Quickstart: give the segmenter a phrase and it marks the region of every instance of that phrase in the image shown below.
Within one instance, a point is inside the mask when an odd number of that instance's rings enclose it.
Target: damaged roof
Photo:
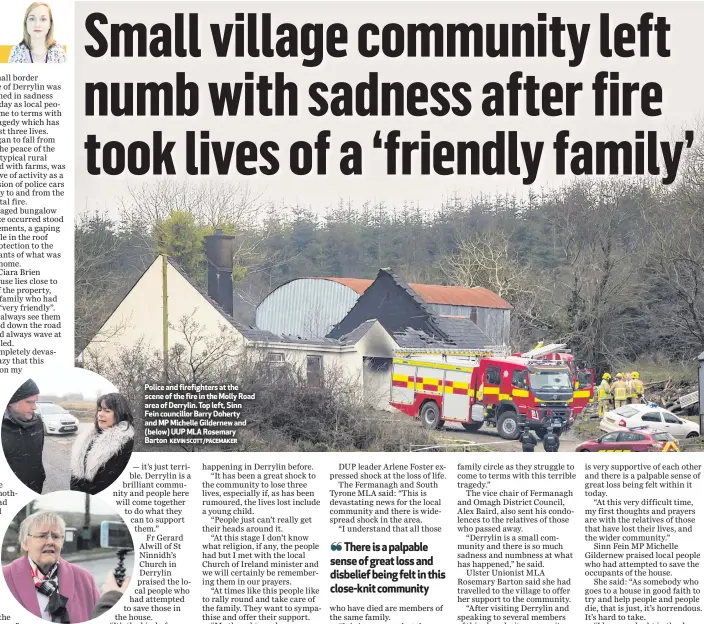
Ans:
[[[511,305],[497,294],[483,287],[468,287],[431,284],[408,283],[407,285],[426,303],[497,309],[512,309]],[[273,290],[271,294],[279,288],[296,280],[309,279],[330,281],[346,286],[361,296],[374,281],[370,279],[354,278],[322,277],[301,277],[291,279]],[[388,272],[392,273],[391,269],[382,269]]]
[[[411,348],[415,349],[435,347],[436,348],[456,348],[456,346],[439,337],[430,335],[422,331],[412,328],[406,328],[406,330],[394,332],[392,336],[400,348]]]
[[[471,319],[462,317],[438,316],[434,319],[437,326],[448,338],[454,345],[460,348],[477,349],[485,348],[492,343],[489,338]]]
[[[342,336],[339,341],[345,344],[355,344],[361,340],[376,322],[376,319],[372,319],[364,322],[352,331],[347,334]]]
[[[301,344],[321,346],[326,346],[346,344],[353,344],[355,343],[328,338],[307,338],[291,335],[281,335],[249,325],[245,325],[235,320],[232,316],[228,314],[224,308],[202,290],[200,286],[193,280],[188,275],[177,263],[168,258],[169,263],[187,280],[192,287],[196,290],[247,340],[253,342],[274,343]],[[366,327],[357,340],[365,334],[369,327]]]
[[[169,263],[188,281],[190,285],[202,295],[246,340],[253,342],[295,344],[318,346],[352,345],[357,343],[363,337],[376,321],[373,319],[365,322],[348,334],[340,339],[324,338],[308,338],[285,334],[281,335],[249,325],[245,325],[237,321],[222,308],[217,302],[204,292],[198,284],[188,276],[186,272],[173,260],[168,259]]]
[[[399,345],[405,348],[421,348],[425,346],[452,348],[481,349],[487,347],[491,342],[489,338],[471,319],[464,317],[439,315],[435,316],[411,286],[405,283],[389,269],[382,269],[392,277],[396,284],[407,292],[420,306],[428,316],[427,325],[429,330],[423,331],[407,328],[401,332],[395,332],[394,337]],[[403,340],[403,345],[397,341]]]

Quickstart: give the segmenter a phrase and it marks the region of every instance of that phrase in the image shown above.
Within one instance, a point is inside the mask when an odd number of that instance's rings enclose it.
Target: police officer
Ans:
[[[560,442],[558,434],[554,430],[553,425],[548,425],[548,431],[543,438],[543,446],[545,452],[556,452],[559,450]]]
[[[524,420],[521,424],[522,431],[519,438],[521,442],[523,452],[533,452],[538,443],[538,438],[534,431],[531,430],[529,425]]]

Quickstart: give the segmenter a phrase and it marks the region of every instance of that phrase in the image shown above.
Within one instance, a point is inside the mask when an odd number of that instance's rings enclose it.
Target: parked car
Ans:
[[[596,440],[591,440],[584,442],[576,447],[576,452],[607,452],[611,451],[626,452],[662,452],[668,442],[676,444],[675,438],[671,434],[646,427],[635,427],[637,428],[619,430],[608,433]]]
[[[669,433],[677,439],[692,438],[700,435],[700,429],[697,423],[681,418],[662,408],[644,404],[635,404],[625,406],[606,412],[600,422],[599,428],[605,432],[609,432],[639,426],[649,427],[664,432]]]
[[[78,428],[79,420],[69,412],[60,406],[50,402],[37,402],[37,407],[36,412],[42,420],[44,425],[45,434],[68,434],[77,432]]]

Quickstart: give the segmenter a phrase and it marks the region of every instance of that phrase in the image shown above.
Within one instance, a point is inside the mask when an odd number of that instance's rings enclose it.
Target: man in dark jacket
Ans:
[[[3,417],[1,435],[3,450],[9,466],[18,478],[28,487],[37,493],[41,494],[45,478],[45,471],[43,466],[42,457],[44,442],[44,428],[42,420],[35,413],[39,390],[35,382],[31,378],[19,387],[9,401]]]
[[[534,452],[535,447],[538,443],[538,438],[536,434],[526,425],[521,433],[519,438],[521,443],[523,452]]]
[[[550,425],[546,434],[543,438],[543,447],[545,452],[558,452],[560,445],[559,435],[555,432],[554,427]]]

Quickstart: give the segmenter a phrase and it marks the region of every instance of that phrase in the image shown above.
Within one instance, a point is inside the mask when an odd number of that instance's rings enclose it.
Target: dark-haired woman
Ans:
[[[111,393],[100,397],[97,402],[97,410],[93,426],[80,433],[73,446],[71,462],[71,478],[70,489],[91,494],[96,494],[111,486],[127,466],[133,449],[134,430],[132,413],[128,403],[123,394]]]

